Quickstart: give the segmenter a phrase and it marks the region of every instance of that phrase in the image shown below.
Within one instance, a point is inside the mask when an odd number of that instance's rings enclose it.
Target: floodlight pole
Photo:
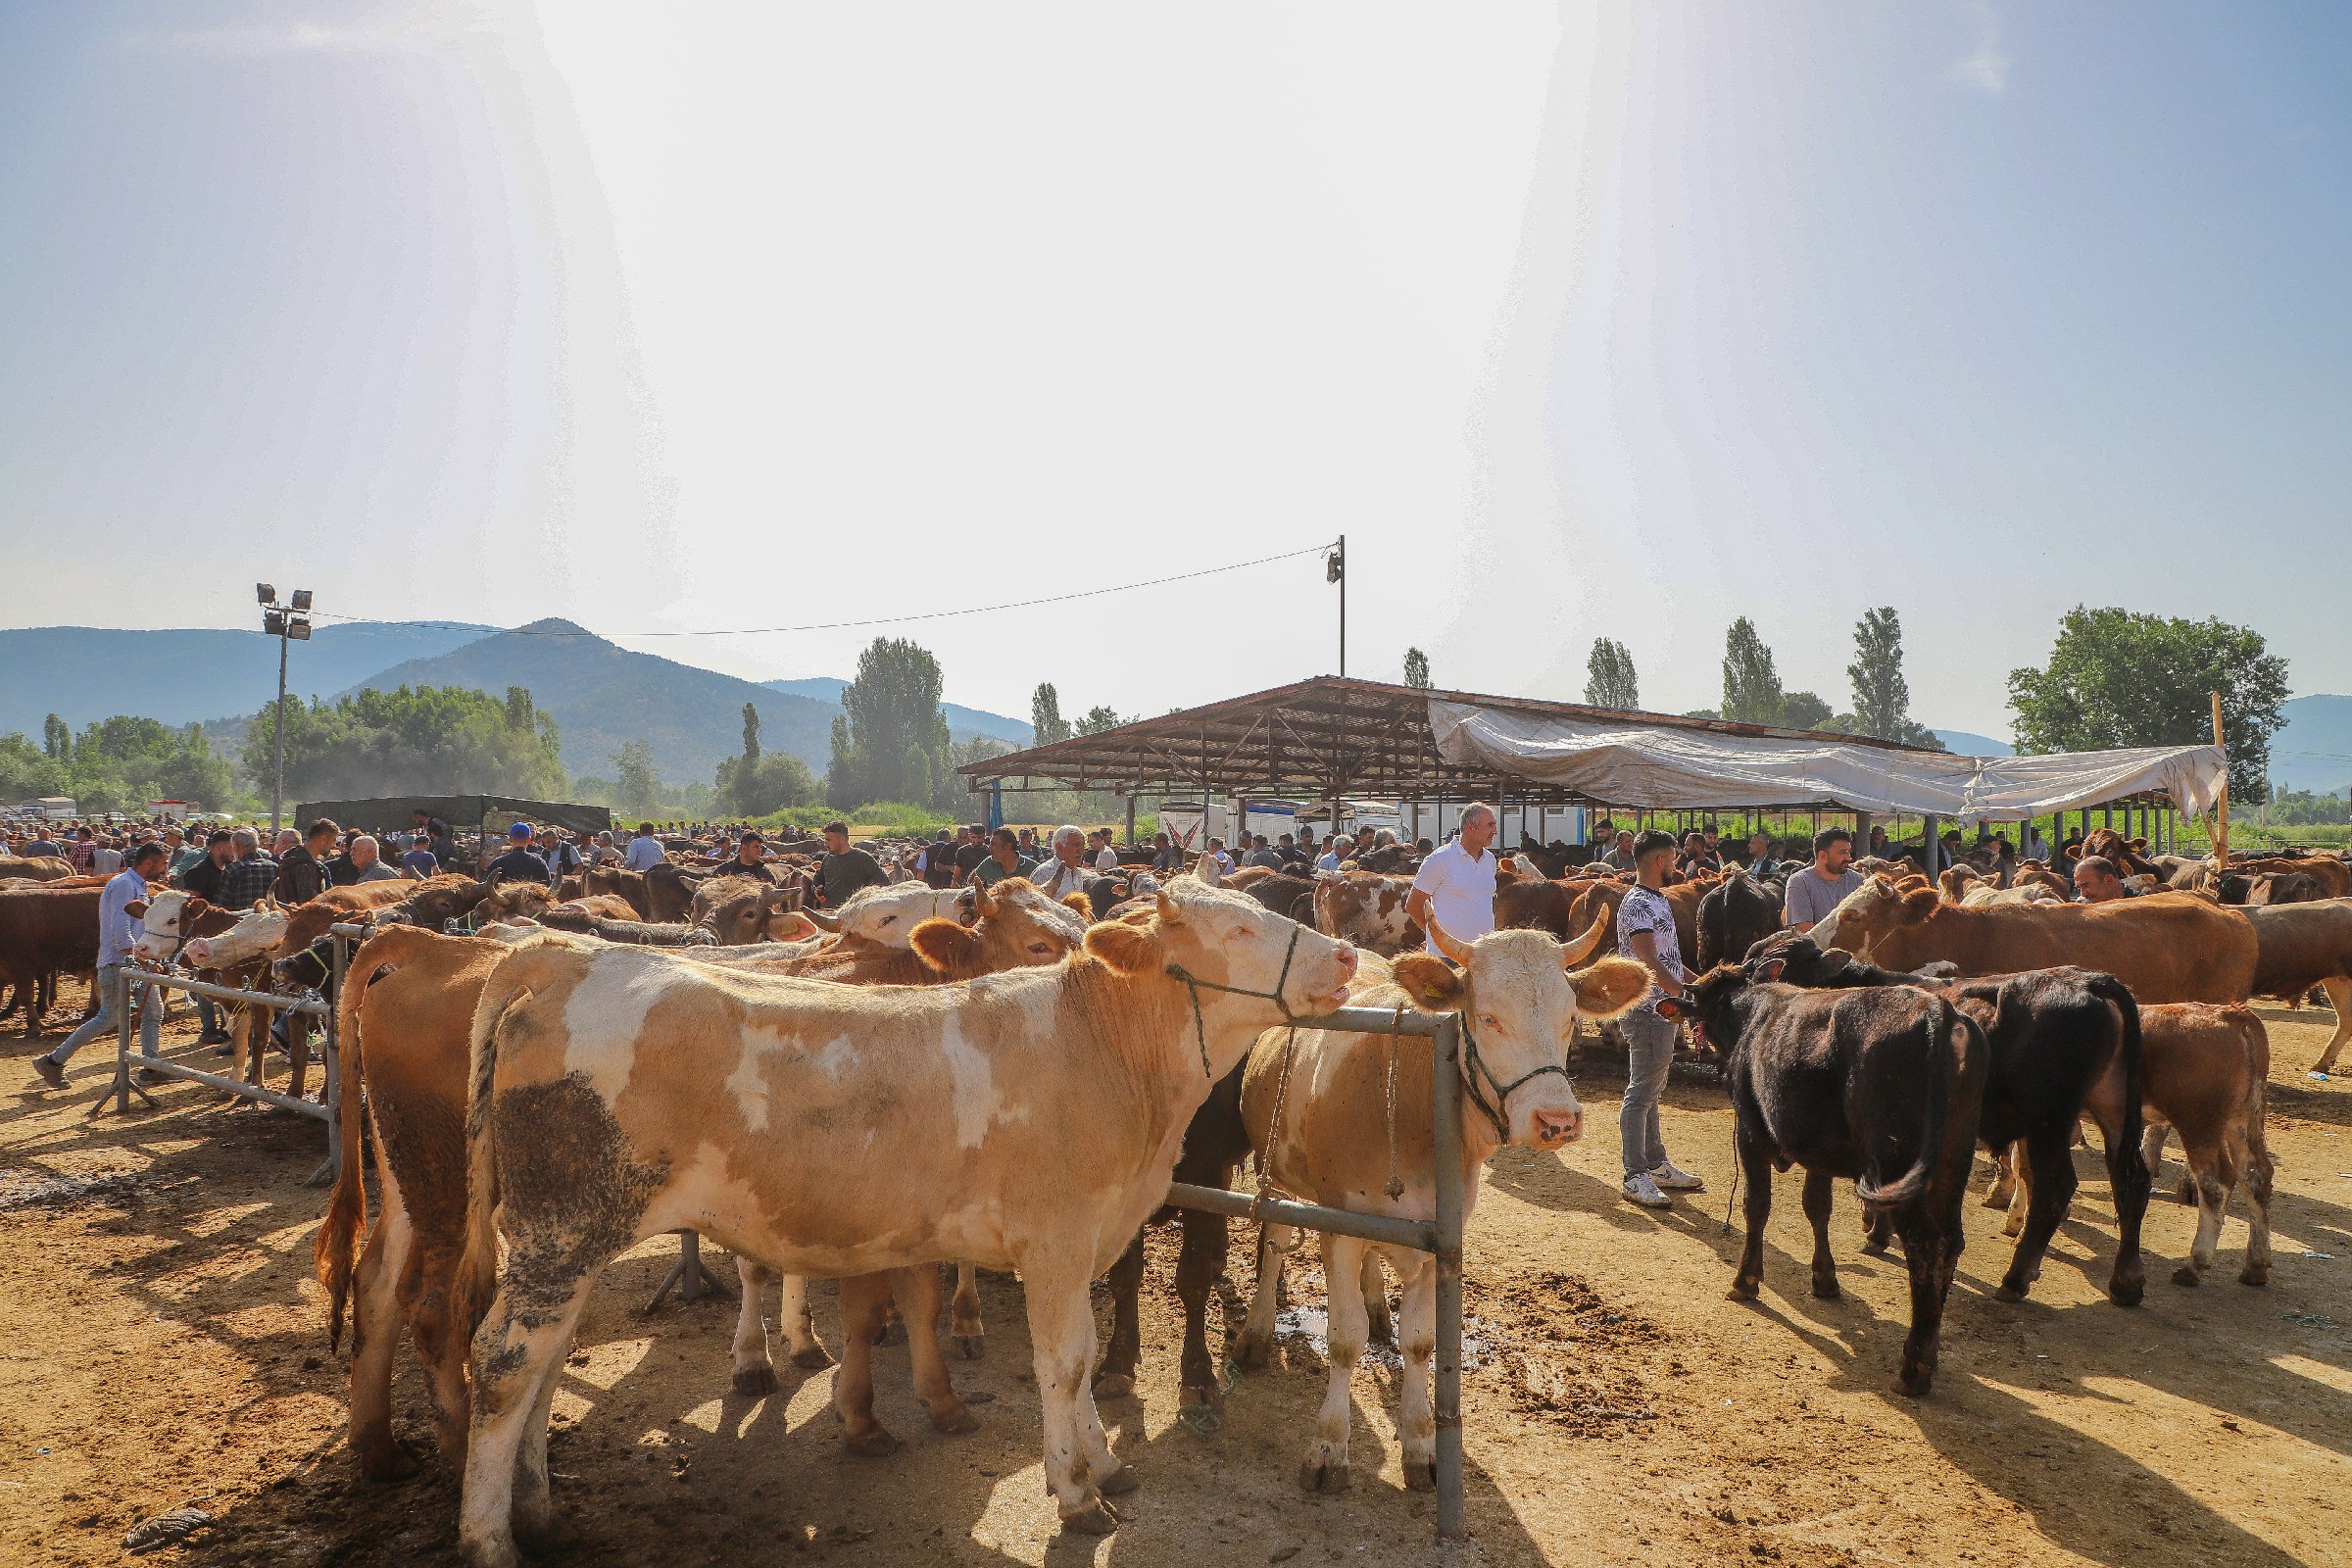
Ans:
[[[283,728],[288,648],[289,640],[285,634],[281,620],[280,652],[275,717],[275,763],[272,800],[271,824],[273,839],[281,824],[283,786]]]

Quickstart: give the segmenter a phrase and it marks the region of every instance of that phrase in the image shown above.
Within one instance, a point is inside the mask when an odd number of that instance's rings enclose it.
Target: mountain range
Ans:
[[[495,693],[522,684],[561,726],[564,766],[575,773],[610,774],[610,754],[629,740],[647,740],[664,778],[709,779],[721,759],[741,750],[741,708],[750,701],[760,713],[764,748],[792,752],[822,771],[845,679],[818,677],[753,682],[618,646],[567,620],[550,619],[506,631],[436,625],[327,624],[290,651],[289,691],[329,697],[366,687],[459,684]],[[0,732],[39,737],[45,715],[55,711],[75,727],[129,710],[171,724],[220,721],[232,732],[275,694],[275,651],[260,631],[202,629],[126,630],[56,626],[0,630]],[[2284,725],[2272,741],[2272,774],[2280,787],[2341,793],[2352,785],[2352,696],[2314,693],[2283,704]],[[1019,747],[1030,743],[1031,726],[1018,718],[943,702],[955,739],[983,735]],[[1975,732],[1939,728],[1936,734],[1956,754],[2009,756],[2010,745]]]

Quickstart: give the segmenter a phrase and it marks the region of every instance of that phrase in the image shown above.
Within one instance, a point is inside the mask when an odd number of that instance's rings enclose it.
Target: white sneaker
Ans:
[[[1698,1192],[1705,1190],[1703,1178],[1679,1168],[1670,1159],[1661,1162],[1648,1173],[1657,1188],[1667,1191]]]
[[[1639,1172],[1624,1179],[1620,1190],[1626,1198],[1643,1206],[1654,1208],[1672,1207],[1672,1200],[1661,1191],[1657,1183],[1648,1172]]]

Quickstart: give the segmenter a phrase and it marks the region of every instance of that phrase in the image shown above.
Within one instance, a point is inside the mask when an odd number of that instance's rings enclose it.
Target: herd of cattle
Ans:
[[[903,1321],[915,1390],[936,1429],[970,1430],[939,1331],[942,1262],[960,1267],[948,1337],[961,1356],[983,1350],[975,1266],[1018,1272],[1026,1297],[1051,1490],[1068,1529],[1107,1532],[1137,1475],[1112,1452],[1095,1403],[1135,1386],[1144,1238],[1172,1179],[1227,1187],[1249,1159],[1272,1188],[1315,1203],[1424,1220],[1434,1212],[1431,1059],[1396,1038],[1285,1026],[1341,1004],[1458,1012],[1478,1044],[1461,1121],[1466,1200],[1497,1147],[1561,1148],[1581,1135],[1583,1111],[1562,1067],[1583,1023],[1609,1021],[1649,995],[1649,972],[1613,953],[1622,873],[1509,860],[1497,887],[1495,931],[1468,942],[1406,919],[1409,862],[1313,874],[1196,867],[1094,920],[1083,894],[1057,904],[1018,877],[985,888],[878,887],[827,914],[800,908],[796,889],[668,866],[594,872],[559,890],[446,876],[332,889],[308,906],[229,913],[161,889],[146,906],[138,958],[266,991],[318,988],[329,923],[369,924],[337,997],[343,1159],[316,1248],[333,1337],[352,1319],[352,1446],[370,1476],[414,1465],[391,1433],[391,1360],[405,1332],[424,1363],[443,1459],[464,1474],[461,1539],[474,1562],[503,1565],[554,1524],[546,1449],[550,1403],[590,1290],[605,1265],[648,1236],[690,1228],[734,1251],[742,1287],[731,1382],[748,1395],[777,1387],[760,1305],[780,1276],[782,1349],[803,1367],[824,1365],[804,1282],[841,1282],[836,1408],[849,1446],[878,1456],[899,1446],[873,1415],[872,1345]],[[1929,1391],[1976,1148],[1993,1152],[2016,1248],[1998,1294],[2022,1298],[2077,1187],[2071,1151],[2083,1118],[2099,1126],[2120,1227],[2109,1296],[2128,1307],[2142,1296],[2139,1227],[2167,1129],[2181,1136],[2200,1225],[2175,1281],[2192,1286],[2213,1262],[2225,1205],[2242,1182],[2252,1220],[2242,1282],[2266,1281],[2271,1163],[2262,1133],[2269,1045],[2248,1001],[2325,990],[2340,1020],[2318,1070],[2326,1071],[2352,1026],[2352,868],[2312,857],[2230,869],[2263,887],[2181,886],[2094,906],[2063,901],[2064,876],[2031,865],[1924,874],[1886,862],[1809,935],[1781,927],[1779,888],[1737,871],[1677,879],[1667,892],[1692,986],[1661,1004],[1727,1064],[1748,1230],[1732,1294],[1757,1294],[1773,1169],[1802,1163],[1815,1295],[1838,1294],[1827,1234],[1834,1179],[1853,1181],[1875,1251],[1900,1239],[1914,1298],[1901,1384]],[[1404,1357],[1398,1431],[1407,1485],[1434,1486],[1434,1260],[1421,1252],[1325,1236],[1331,1383],[1299,1473],[1310,1490],[1348,1485],[1350,1377],[1368,1340],[1394,1334]],[[96,888],[58,880],[0,889],[0,963],[37,1024],[44,974],[72,970],[66,900],[94,932]],[[1205,1319],[1229,1242],[1224,1218],[1187,1210],[1176,1281],[1185,1315],[1181,1402],[1213,1411],[1224,1397]],[[1268,1226],[1236,1362],[1263,1361],[1290,1237]],[[2086,846],[2137,878],[2212,880],[2202,862],[2167,866],[2110,833]],[[1108,1271],[1114,1327],[1099,1362],[1089,1283]],[[252,1009],[244,1071],[260,1081],[268,1010]],[[379,1201],[370,1227],[362,1166],[371,1146]],[[1402,1288],[1392,1325],[1383,1263]],[[2278,898],[2298,877],[2320,896]]]

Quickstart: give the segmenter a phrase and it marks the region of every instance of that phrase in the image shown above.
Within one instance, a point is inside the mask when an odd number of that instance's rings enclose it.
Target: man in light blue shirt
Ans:
[[[666,851],[654,834],[653,823],[640,822],[623,858],[623,865],[628,870],[644,872],[666,861]]]
[[[56,1088],[66,1087],[64,1064],[78,1048],[119,1027],[119,983],[141,929],[150,878],[162,878],[168,858],[163,844],[151,841],[136,847],[126,867],[110,880],[100,895],[97,983],[100,1007],[51,1053],[33,1057],[33,1066],[43,1081]],[[163,995],[150,985],[140,1009],[142,1054],[151,1059],[158,1056]],[[142,1082],[154,1081],[152,1075],[142,1074]]]

